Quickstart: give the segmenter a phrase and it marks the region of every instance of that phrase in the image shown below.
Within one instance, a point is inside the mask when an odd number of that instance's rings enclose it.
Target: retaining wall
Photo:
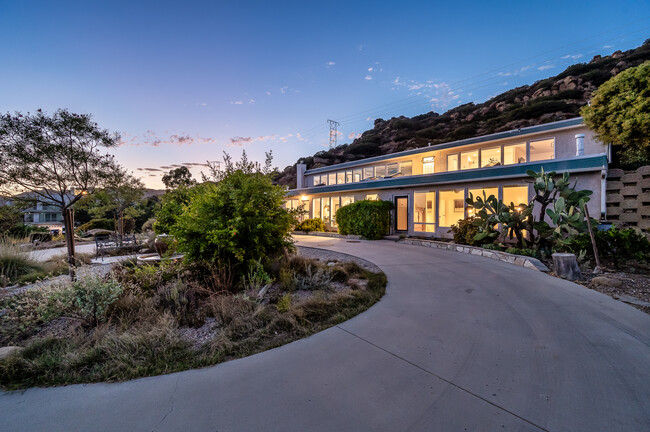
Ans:
[[[624,171],[621,169],[609,169],[607,179],[607,192],[606,196],[607,214],[607,220],[617,225],[625,225],[638,228],[650,239],[650,166],[643,166],[634,171]]]

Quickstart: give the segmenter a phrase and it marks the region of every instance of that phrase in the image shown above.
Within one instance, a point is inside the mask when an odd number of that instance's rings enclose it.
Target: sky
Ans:
[[[332,1],[328,2],[296,1],[74,1],[0,0],[0,112],[33,112],[40,108],[51,114],[61,107],[77,113],[90,113],[101,127],[121,134],[121,145],[111,151],[120,163],[153,188],[162,188],[161,174],[184,164],[198,178],[206,161],[221,161],[225,151],[238,159],[244,149],[252,160],[264,161],[264,152],[273,151],[273,165],[281,168],[329,147],[329,118],[339,122],[337,144],[348,143],[373,126],[375,119],[444,111],[466,102],[482,102],[508,89],[558,74],[569,65],[589,61],[592,57],[637,47],[650,37],[650,1],[453,1]]]

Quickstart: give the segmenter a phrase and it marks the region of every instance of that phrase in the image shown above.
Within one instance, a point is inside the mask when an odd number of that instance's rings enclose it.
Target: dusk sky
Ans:
[[[148,187],[162,188],[161,175],[175,165],[187,164],[197,177],[203,162],[221,160],[224,150],[238,158],[244,148],[251,158],[262,161],[265,150],[274,152],[274,165],[282,168],[328,147],[328,119],[340,121],[338,144],[351,142],[356,135],[371,128],[375,119],[444,111],[464,102],[481,102],[508,89],[557,74],[568,65],[639,46],[650,34],[650,1],[523,2],[519,1],[394,2],[224,1],[64,1],[0,0],[0,112],[33,112],[40,107],[50,113],[59,108],[91,114],[101,127],[121,133],[123,144],[114,152],[119,162],[144,180]]]

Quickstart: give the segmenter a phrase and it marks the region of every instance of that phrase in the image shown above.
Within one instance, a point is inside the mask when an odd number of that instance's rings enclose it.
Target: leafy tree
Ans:
[[[168,191],[165,195],[162,196],[160,209],[155,214],[156,221],[153,226],[155,234],[166,234],[170,233],[172,226],[176,224],[178,218],[183,212],[185,206],[189,205],[192,197],[197,191],[203,188],[203,185],[198,185],[191,188],[181,186],[176,189]]]
[[[294,220],[294,216],[283,208],[285,191],[282,187],[273,185],[267,173],[270,172],[270,153],[264,167],[248,161],[244,154],[240,162],[234,164],[229,156],[224,157],[224,169],[212,173],[218,181],[214,183],[205,183],[200,193],[192,194],[190,204],[183,207],[182,213],[171,227],[171,233],[178,239],[179,250],[184,251],[188,260],[207,260],[221,266],[227,266],[237,280],[260,263],[268,264],[269,258],[280,253],[292,244],[290,235]]]
[[[105,183],[105,187],[92,196],[85,200],[88,211],[92,216],[101,218],[109,212],[113,217],[115,230],[120,236],[124,235],[125,227],[125,216],[132,219],[138,216],[140,212],[135,205],[140,202],[144,194],[144,185],[140,179],[136,178],[120,167],[115,167],[114,171],[107,176]]]
[[[590,106],[582,107],[581,114],[584,118],[586,125],[595,131],[602,142],[609,143],[623,148],[622,160],[638,158],[640,152],[647,156],[650,149],[650,60],[636,67],[627,69],[604,83],[595,91]]]
[[[167,174],[163,175],[162,180],[165,185],[167,189],[175,189],[181,186],[190,187],[196,185],[196,181],[192,177],[192,175],[187,167],[183,166],[169,171]]]
[[[139,211],[139,215],[135,219],[135,224],[138,229],[142,229],[143,224],[144,224],[149,220],[155,218],[155,213],[159,210],[161,205],[161,201],[160,197],[154,195],[146,198],[136,205],[137,210]]]
[[[71,278],[74,278],[74,250],[72,206],[87,194],[92,194],[103,185],[107,177],[114,171],[115,163],[112,156],[101,153],[100,149],[117,146],[119,136],[101,128],[93,121],[90,115],[70,113],[66,110],[58,110],[51,117],[39,109],[35,114],[5,114],[0,117],[0,193],[11,195],[26,192],[32,196],[59,207],[63,211]]]
[[[23,219],[23,215],[19,208],[13,205],[6,204],[4,205],[0,204],[0,235],[8,233],[9,231],[17,225],[22,224]]]

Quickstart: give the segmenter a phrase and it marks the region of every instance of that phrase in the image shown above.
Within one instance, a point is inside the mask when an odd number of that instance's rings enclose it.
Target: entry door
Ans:
[[[395,231],[408,231],[408,196],[404,196],[400,197],[395,197]]]

